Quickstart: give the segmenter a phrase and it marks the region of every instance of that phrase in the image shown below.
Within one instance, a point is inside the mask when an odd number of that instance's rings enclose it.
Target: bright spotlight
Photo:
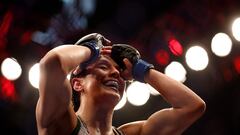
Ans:
[[[197,71],[205,69],[207,67],[209,59],[208,60],[208,55],[206,51],[206,50],[199,46],[194,46],[190,48],[189,48],[186,53],[185,57],[187,65],[192,69]]]
[[[1,67],[1,71],[4,77],[8,79],[9,80],[15,80],[19,78],[22,72],[22,68],[21,67],[17,61],[16,59],[12,58],[7,58],[2,62]]]
[[[30,69],[29,72],[29,76],[28,76],[30,84],[35,88],[39,88],[39,84],[40,74],[39,67],[39,63],[34,64]]]
[[[146,84],[135,81],[135,82],[132,83],[128,86],[127,91],[127,98],[130,103],[136,106],[140,106],[145,104],[148,100],[150,96],[150,93],[148,88]]]
[[[240,18],[236,18],[238,19],[235,19],[232,25],[232,31],[234,38],[238,41],[240,41]]]
[[[215,35],[212,40],[211,45],[212,52],[216,55],[222,57],[226,56],[230,53],[232,46],[232,42],[230,38],[227,34],[223,33],[219,33]]]
[[[126,92],[124,90],[123,96],[119,103],[115,106],[114,110],[118,110],[122,108],[126,103],[127,101]]]
[[[165,69],[165,74],[170,77],[180,82],[184,82],[186,79],[186,71],[184,67],[183,67],[181,63],[174,61],[175,62],[171,62]]]

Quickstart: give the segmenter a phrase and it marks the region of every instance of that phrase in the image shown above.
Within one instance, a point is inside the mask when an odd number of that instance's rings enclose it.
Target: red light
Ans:
[[[169,45],[168,45],[171,51],[174,55],[178,56],[182,55],[183,51],[182,45],[178,42],[179,41],[175,39],[171,39],[170,41],[169,39]]]
[[[224,79],[229,82],[230,81],[231,81],[233,76],[231,70],[227,69],[224,69],[223,71]]]
[[[13,15],[11,11],[8,11],[5,15],[2,21],[2,24],[0,26],[0,30],[1,34],[0,32],[1,36],[0,34],[1,37],[6,35],[8,31],[13,19]]]
[[[163,66],[167,65],[169,62],[169,54],[164,50],[160,50],[156,52],[158,53],[155,54],[155,57],[158,63]]]
[[[240,75],[240,56],[239,56],[235,58],[234,61],[234,66],[238,74],[239,73]]]
[[[10,81],[2,77],[0,79],[0,83],[2,87],[0,93],[1,98],[5,99],[9,99],[13,101],[14,101],[16,100],[16,96],[15,87],[13,83],[13,82]]]
[[[31,41],[32,33],[33,32],[26,31],[28,32],[24,32],[21,37],[21,45],[25,45]]]
[[[7,40],[5,36],[6,36],[8,32],[13,19],[13,15],[11,11],[8,11],[4,16],[2,22],[0,24],[0,49],[4,49],[7,42]]]

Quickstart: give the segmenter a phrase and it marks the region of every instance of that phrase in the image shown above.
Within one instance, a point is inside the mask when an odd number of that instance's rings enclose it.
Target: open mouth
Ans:
[[[116,92],[119,93],[119,85],[118,81],[114,80],[108,80],[104,82],[104,85],[109,88],[110,88]]]

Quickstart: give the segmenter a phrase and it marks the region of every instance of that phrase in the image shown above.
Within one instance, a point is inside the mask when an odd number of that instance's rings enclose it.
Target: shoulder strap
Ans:
[[[81,127],[80,121],[78,117],[77,118],[77,124],[73,131],[72,131],[71,135],[77,135]]]
[[[113,125],[113,129],[114,135],[124,135],[124,133],[119,130],[115,127]]]

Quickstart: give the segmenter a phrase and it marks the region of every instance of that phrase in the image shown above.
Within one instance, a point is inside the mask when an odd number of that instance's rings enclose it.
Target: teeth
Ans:
[[[115,90],[118,91],[119,85],[117,81],[110,80],[110,81],[105,82],[105,85],[108,87],[110,87]]]

